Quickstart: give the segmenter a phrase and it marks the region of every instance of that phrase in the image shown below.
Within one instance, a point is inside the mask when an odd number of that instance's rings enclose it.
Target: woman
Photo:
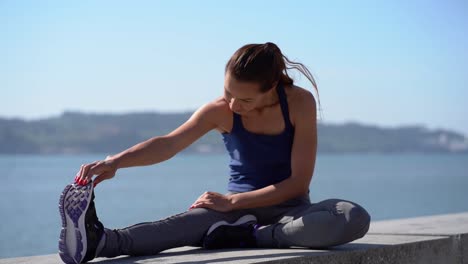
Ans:
[[[315,203],[310,202],[308,192],[315,165],[317,142],[316,103],[312,93],[293,84],[293,80],[288,76],[287,69],[295,68],[302,72],[317,90],[315,82],[309,71],[302,64],[289,61],[274,43],[245,45],[235,52],[225,67],[224,95],[200,108],[182,125],[167,135],[149,139],[103,161],[98,161],[82,166],[75,179],[75,183],[67,186],[61,195],[60,206],[63,226],[59,244],[60,254],[65,263],[82,263],[97,257],[113,257],[121,255],[152,255],[167,249],[182,246],[202,246],[206,249],[236,247],[259,247],[282,248],[293,246],[322,248],[343,244],[364,236],[369,228],[370,216],[361,206],[350,201],[331,199]],[[155,164],[167,160],[213,129],[220,132],[230,156],[230,176],[227,195],[208,191],[201,195],[186,212],[158,221],[138,224],[121,229],[106,229],[99,221],[95,213],[93,187],[105,180],[112,178],[120,168]]]

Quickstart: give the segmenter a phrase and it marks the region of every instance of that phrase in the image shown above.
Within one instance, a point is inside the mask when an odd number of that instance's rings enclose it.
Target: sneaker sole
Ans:
[[[85,215],[91,201],[93,187],[93,183],[91,182],[83,186],[76,184],[70,184],[66,186],[61,195],[59,203],[59,207],[62,223],[62,227],[59,242],[59,254],[61,258],[65,263],[70,264],[81,263],[81,262],[85,256],[87,248],[87,241],[85,223]]]
[[[253,215],[244,215],[235,222],[233,223],[229,223],[225,221],[220,221],[212,225],[207,232],[206,236],[207,235],[208,235],[213,231],[220,226],[235,226],[244,224],[250,222],[256,222],[257,220],[257,218]]]

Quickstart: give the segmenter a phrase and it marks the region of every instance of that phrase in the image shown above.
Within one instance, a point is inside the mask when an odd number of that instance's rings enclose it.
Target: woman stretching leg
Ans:
[[[338,199],[330,199],[312,204],[309,199],[309,187],[315,166],[317,143],[316,102],[311,92],[294,85],[286,69],[294,68],[302,72],[317,90],[314,78],[302,64],[289,61],[274,43],[245,45],[235,52],[225,66],[224,95],[200,108],[182,125],[167,135],[151,138],[105,160],[83,165],[75,179],[75,183],[67,186],[60,199],[60,210],[62,218],[62,230],[59,242],[60,257],[67,263],[84,263],[96,257],[113,257],[121,255],[152,255],[167,249],[182,246],[200,246],[205,248],[254,247],[283,248],[293,246],[323,248],[347,243],[366,235],[371,218],[364,208],[354,202]],[[151,165],[167,160],[213,129],[220,132],[230,157],[230,177],[226,194],[207,192],[201,195],[187,211],[158,221],[141,223],[121,229],[106,229],[98,219],[94,205],[94,187],[104,180],[111,179],[119,168]]]

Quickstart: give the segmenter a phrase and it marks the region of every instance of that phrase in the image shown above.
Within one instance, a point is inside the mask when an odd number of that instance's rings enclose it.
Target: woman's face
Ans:
[[[260,84],[253,82],[245,82],[239,81],[234,78],[227,72],[225,76],[224,91],[224,98],[228,103],[231,110],[236,113],[242,115],[247,113],[258,107],[262,106],[268,96],[269,92],[263,93],[260,92]]]

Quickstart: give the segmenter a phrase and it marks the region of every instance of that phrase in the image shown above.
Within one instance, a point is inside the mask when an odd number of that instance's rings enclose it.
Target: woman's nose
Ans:
[[[238,100],[237,100],[233,98],[232,98],[230,102],[230,107],[232,111],[237,112],[242,110],[242,108]]]

